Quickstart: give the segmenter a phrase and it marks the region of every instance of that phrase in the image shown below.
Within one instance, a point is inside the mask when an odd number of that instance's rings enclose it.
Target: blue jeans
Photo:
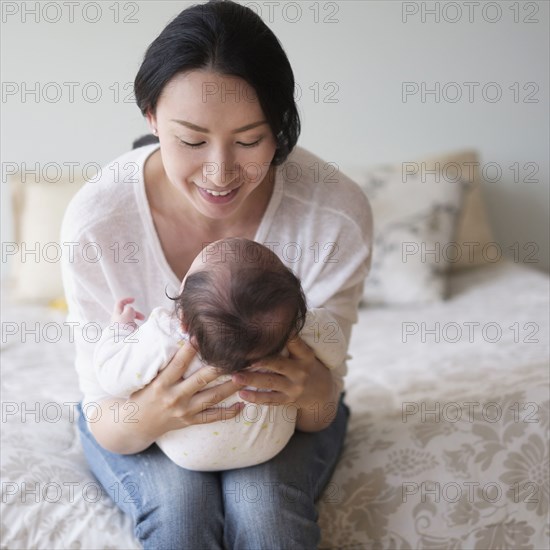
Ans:
[[[133,518],[136,536],[144,549],[165,550],[207,550],[228,549],[303,550],[317,548],[320,537],[315,503],[330,480],[343,446],[350,411],[341,396],[335,421],[321,432],[309,433],[296,431],[285,448],[270,461],[252,467],[216,472],[201,472],[186,470],[176,465],[154,444],[142,452],[132,455],[121,455],[108,452],[99,445],[89,430],[83,414],[79,414],[79,427],[82,445],[90,468],[105,490],[122,510]]]

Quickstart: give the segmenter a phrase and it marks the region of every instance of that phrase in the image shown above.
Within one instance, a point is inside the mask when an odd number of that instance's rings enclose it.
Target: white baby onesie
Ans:
[[[296,421],[296,409],[294,405],[268,406],[244,401],[236,393],[213,407],[227,407],[239,401],[245,402],[245,406],[239,415],[230,419],[195,425],[165,433],[156,442],[166,455],[179,466],[192,470],[212,471],[246,467],[264,462],[272,458],[284,448],[294,432]],[[174,313],[162,307],[154,308],[148,319],[136,329],[114,323],[104,329],[94,351],[94,369],[98,380],[104,391],[115,397],[126,397],[148,384],[163,369],[188,337],[180,328],[180,323]],[[320,361],[330,369],[338,369],[346,360],[346,342],[339,325],[325,308],[308,310],[305,324],[300,336],[313,350]],[[186,379],[204,365],[197,355],[184,375]],[[229,375],[219,377],[205,388],[211,387],[229,380]]]

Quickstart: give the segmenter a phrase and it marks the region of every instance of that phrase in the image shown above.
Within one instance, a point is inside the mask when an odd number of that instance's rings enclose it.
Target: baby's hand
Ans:
[[[137,329],[137,327],[135,320],[144,320],[145,316],[140,312],[135,310],[130,304],[135,301],[133,297],[127,297],[116,302],[111,319],[111,323],[118,323],[122,325],[130,325]]]

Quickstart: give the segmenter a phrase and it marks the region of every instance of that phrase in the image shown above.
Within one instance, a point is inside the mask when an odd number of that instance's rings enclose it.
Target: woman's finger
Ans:
[[[220,421],[225,421],[236,417],[244,409],[245,403],[239,402],[227,407],[223,406],[210,408],[205,409],[195,415],[196,424],[202,424]]]
[[[298,337],[287,341],[287,348],[291,357],[299,359],[309,359],[313,353],[313,350],[306,344],[302,338]]]
[[[185,387],[185,393],[191,396],[199,392],[202,392],[208,384],[220,376],[219,372],[215,367],[209,366],[204,366],[185,380],[181,382],[181,387]]]
[[[177,352],[166,367],[157,375],[157,379],[163,384],[167,386],[171,386],[180,381],[187,370],[196,354],[196,350],[187,341]]]
[[[223,383],[196,393],[191,400],[191,406],[196,408],[198,410],[204,409],[204,407],[213,407],[222,401],[235,394],[242,386],[235,384],[230,380]]]
[[[274,406],[288,404],[293,402],[293,398],[285,393],[276,391],[266,392],[262,392],[250,390],[241,390],[239,393],[239,397],[245,401],[256,404]]]
[[[287,357],[279,356],[273,356],[253,363],[251,367],[238,373],[238,375],[234,375],[232,376],[244,375],[248,384],[249,374],[253,374],[256,372],[260,372],[263,370],[277,373],[284,376],[292,367],[291,363]]]
[[[291,381],[285,376],[276,372],[260,372],[248,371],[246,372],[242,372],[232,376],[232,381],[241,386],[252,386],[261,390],[269,390],[271,391],[287,393],[291,386]]]

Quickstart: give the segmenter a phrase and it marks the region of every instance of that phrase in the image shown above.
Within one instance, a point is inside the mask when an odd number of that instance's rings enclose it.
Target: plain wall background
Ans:
[[[343,168],[392,162],[403,162],[464,148],[477,148],[489,176],[494,179],[496,165],[503,171],[499,180],[484,185],[483,192],[495,237],[502,247],[533,242],[539,246],[537,268],[549,270],[548,240],[550,211],[549,178],[549,2],[522,2],[460,2],[402,2],[397,1],[281,2],[239,2],[259,12],[282,43],[295,71],[303,128],[299,144]],[[80,2],[72,11],[61,2],[3,2],[1,47],[2,107],[1,149],[2,169],[2,240],[12,240],[10,214],[4,175],[13,164],[77,163],[77,171],[90,162],[102,165],[129,149],[133,139],[147,131],[138,108],[127,97],[146,48],[172,17],[194,2],[176,1],[115,2]],[[404,81],[432,89],[439,82],[441,95],[410,95],[405,102],[402,94]],[[503,91],[501,99],[492,102],[496,89]],[[453,101],[457,90],[463,92],[459,101]],[[69,97],[70,84],[74,83],[74,98]],[[520,168],[515,182],[513,166]],[[102,97],[94,102],[98,89]],[[38,97],[28,90],[38,89]],[[467,95],[473,89],[473,102]]]

